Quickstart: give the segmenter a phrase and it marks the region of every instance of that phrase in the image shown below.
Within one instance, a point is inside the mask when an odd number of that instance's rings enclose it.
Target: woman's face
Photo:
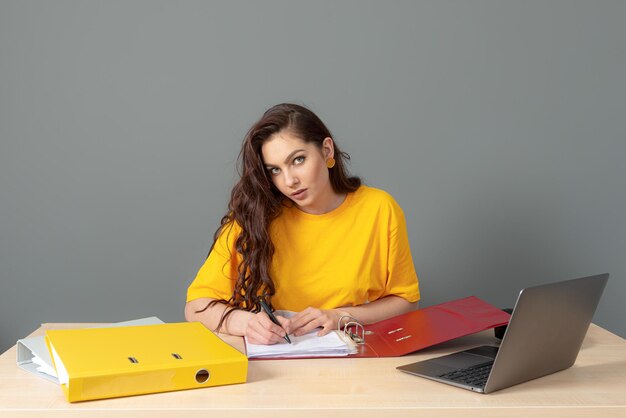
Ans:
[[[287,131],[281,131],[271,136],[261,147],[263,161],[269,176],[278,190],[291,200],[303,211],[314,214],[320,214],[325,213],[335,208],[338,195],[333,191],[329,178],[329,171],[326,165],[326,159],[334,157],[334,146],[331,138],[325,138],[321,149],[313,143],[307,143]]]

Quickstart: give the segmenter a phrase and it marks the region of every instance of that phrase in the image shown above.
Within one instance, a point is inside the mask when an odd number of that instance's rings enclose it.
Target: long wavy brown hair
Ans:
[[[275,249],[269,234],[270,223],[280,214],[283,207],[291,202],[273,184],[263,162],[261,150],[262,145],[274,135],[282,131],[288,131],[298,138],[308,143],[314,143],[321,151],[324,138],[333,136],[318,116],[305,107],[296,104],[284,103],[269,108],[263,115],[250,129],[244,138],[238,161],[239,180],[232,189],[227,213],[221,220],[220,225],[214,235],[212,250],[219,236],[224,233],[236,223],[241,227],[241,232],[235,242],[235,247],[242,260],[238,266],[237,277],[232,295],[228,300],[213,300],[203,309],[196,312],[201,312],[218,303],[225,304],[234,308],[226,310],[218,325],[218,331],[230,313],[237,309],[255,312],[260,312],[258,298],[262,297],[271,305],[271,299],[275,292],[275,286],[269,271]],[[349,175],[344,161],[351,159],[347,153],[341,151],[335,142],[335,166],[329,169],[329,177],[332,188],[337,193],[355,192],[361,184],[361,178]]]

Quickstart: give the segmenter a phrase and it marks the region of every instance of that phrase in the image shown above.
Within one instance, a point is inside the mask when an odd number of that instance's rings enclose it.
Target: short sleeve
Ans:
[[[402,210],[396,202],[392,200],[389,224],[389,252],[387,278],[385,289],[385,294],[399,296],[410,302],[417,302],[420,298],[419,284],[412,257],[405,218]]]
[[[238,272],[238,266],[241,259],[240,255],[236,251],[235,244],[241,230],[239,226],[233,223],[224,226],[208,257],[198,272],[196,277],[187,289],[187,302],[200,298],[207,298],[228,300],[232,295]]]

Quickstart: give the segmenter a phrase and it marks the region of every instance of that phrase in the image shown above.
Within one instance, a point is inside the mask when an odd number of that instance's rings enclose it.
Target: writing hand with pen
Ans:
[[[288,334],[290,327],[290,320],[279,315],[274,315],[265,301],[259,298],[258,302],[261,307],[260,312],[252,315],[247,324],[245,335],[250,343],[257,344],[262,344],[269,345],[278,343],[284,340],[291,344]]]
[[[264,300],[260,298],[258,301],[261,308],[261,311],[253,315],[249,321],[246,332],[246,336],[251,343],[256,344],[264,344],[269,345],[279,343],[283,340],[291,344],[289,334],[296,336],[300,336],[308,333],[318,328],[317,336],[322,336],[336,329],[339,318],[348,314],[337,309],[324,310],[310,307],[298,313],[289,319],[274,314]]]

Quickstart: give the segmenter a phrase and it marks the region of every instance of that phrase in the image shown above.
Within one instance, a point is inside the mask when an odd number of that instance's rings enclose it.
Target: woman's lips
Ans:
[[[306,197],[306,193],[308,189],[301,189],[291,194],[291,198],[298,200],[304,199]]]

